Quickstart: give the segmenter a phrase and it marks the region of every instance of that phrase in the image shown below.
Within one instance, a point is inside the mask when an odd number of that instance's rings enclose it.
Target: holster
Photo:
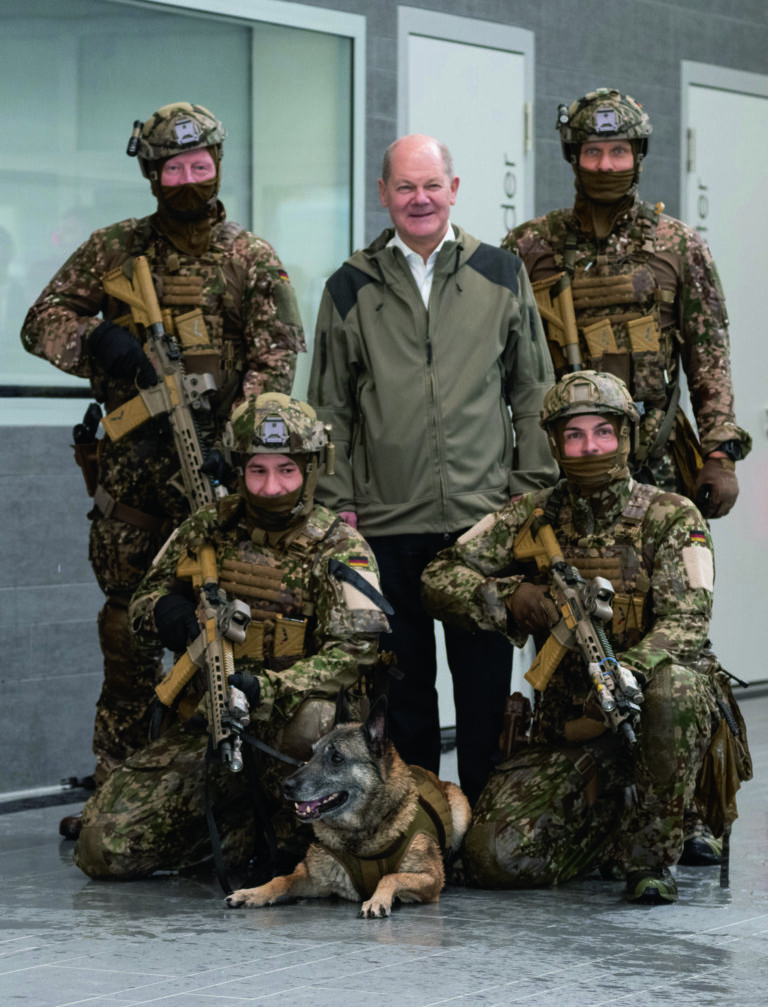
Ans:
[[[89,496],[93,497],[98,484],[97,463],[97,452],[98,442],[95,438],[92,442],[84,443],[77,443],[72,445],[74,452],[75,459],[83,474],[87,491]]]

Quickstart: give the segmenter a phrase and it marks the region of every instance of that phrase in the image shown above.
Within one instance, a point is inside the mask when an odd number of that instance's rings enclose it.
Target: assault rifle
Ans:
[[[575,568],[566,563],[551,525],[544,520],[544,511],[536,508],[531,520],[514,542],[514,557],[520,560],[535,560],[540,570],[548,570],[552,579],[551,592],[561,617],[524,677],[538,691],[545,689],[553,673],[568,650],[578,649],[584,659],[605,723],[613,732],[622,734],[630,745],[636,742],[633,726],[638,718],[643,697],[640,687],[633,673],[618,662],[605,633],[604,623],[612,617],[613,588],[607,579],[598,576],[586,582]]]
[[[167,415],[172,429],[185,492],[192,512],[226,494],[226,490],[201,471],[204,460],[194,415],[196,411],[211,410],[210,398],[216,391],[216,382],[211,374],[186,374],[180,349],[173,333],[173,320],[169,311],[161,311],[146,257],[140,256],[132,260],[132,276],[128,276],[122,266],[106,274],[103,281],[104,291],[129,305],[133,322],[147,332],[147,341],[144,348],[160,379],[156,386],[140,390],[140,394],[101,419],[105,432],[114,441],[138,427],[154,416]],[[197,311],[197,317],[191,321],[194,326],[202,326],[202,315]]]
[[[225,593],[219,588],[215,549],[210,543],[203,543],[197,549],[196,556],[183,559],[178,563],[177,572],[180,579],[191,579],[199,597],[198,617],[204,628],[154,691],[164,706],[169,707],[198,670],[203,669],[206,679],[205,710],[213,749],[219,751],[223,762],[235,773],[243,768],[241,733],[249,722],[249,705],[243,691],[229,684],[229,676],[234,673],[233,643],[243,643],[251,616],[249,605],[239,600],[227,601]]]

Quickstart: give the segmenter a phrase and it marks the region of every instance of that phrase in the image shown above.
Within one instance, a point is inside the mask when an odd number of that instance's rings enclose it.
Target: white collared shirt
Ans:
[[[444,236],[425,262],[420,254],[412,250],[399,236],[396,231],[392,239],[387,243],[387,247],[396,246],[402,251],[410,268],[425,305],[428,307],[436,258],[446,240],[454,240],[454,233],[449,221]]]

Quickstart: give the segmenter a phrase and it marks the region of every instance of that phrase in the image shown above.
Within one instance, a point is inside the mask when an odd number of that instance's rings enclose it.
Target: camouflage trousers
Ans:
[[[74,851],[75,864],[90,878],[126,880],[144,877],[159,871],[184,870],[204,863],[213,857],[209,831],[205,813],[206,803],[210,805],[220,837],[225,863],[229,869],[245,867],[263,843],[263,821],[258,817],[252,778],[247,772],[232,773],[215,755],[207,765],[208,734],[191,721],[185,725],[175,724],[165,735],[125,760],[84,805],[81,832]],[[256,760],[256,774],[260,781],[260,806],[270,819],[279,851],[295,861],[301,858],[311,837],[309,830],[297,824],[291,807],[275,799],[268,782],[271,775],[287,776],[294,768],[266,755]]]
[[[103,514],[97,507],[92,511],[88,555],[97,580],[107,599],[98,617],[98,630],[103,659],[104,675],[95,718],[93,749],[97,762],[94,774],[98,786],[129,754],[145,746],[149,737],[149,713],[154,687],[162,676],[162,646],[139,646],[128,625],[128,604],[169,532],[187,513],[186,501],[170,483],[178,463],[167,457],[168,447],[159,435],[149,432],[143,436],[130,436],[115,443],[100,441],[98,478],[101,485],[116,500],[158,519],[155,529],[142,528]]]
[[[475,807],[472,824],[465,840],[464,864],[471,881],[485,888],[518,888],[560,884],[603,863],[617,864],[624,871],[675,864],[682,851],[684,807],[691,802],[696,777],[712,731],[712,687],[704,676],[683,666],[669,664],[658,670],[647,688],[635,745],[631,750],[619,736],[607,732],[592,741],[571,749],[536,743],[515,754],[495,770]]]

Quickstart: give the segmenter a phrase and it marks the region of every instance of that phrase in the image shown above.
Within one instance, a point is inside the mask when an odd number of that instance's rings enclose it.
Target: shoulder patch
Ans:
[[[491,282],[509,289],[513,294],[517,294],[519,290],[518,274],[522,266],[522,260],[514,254],[505,250],[482,242],[465,264],[476,271]]]
[[[326,286],[339,316],[344,320],[357,301],[359,291],[369,284],[375,282],[373,277],[368,275],[347,263],[346,263],[327,280]]]

